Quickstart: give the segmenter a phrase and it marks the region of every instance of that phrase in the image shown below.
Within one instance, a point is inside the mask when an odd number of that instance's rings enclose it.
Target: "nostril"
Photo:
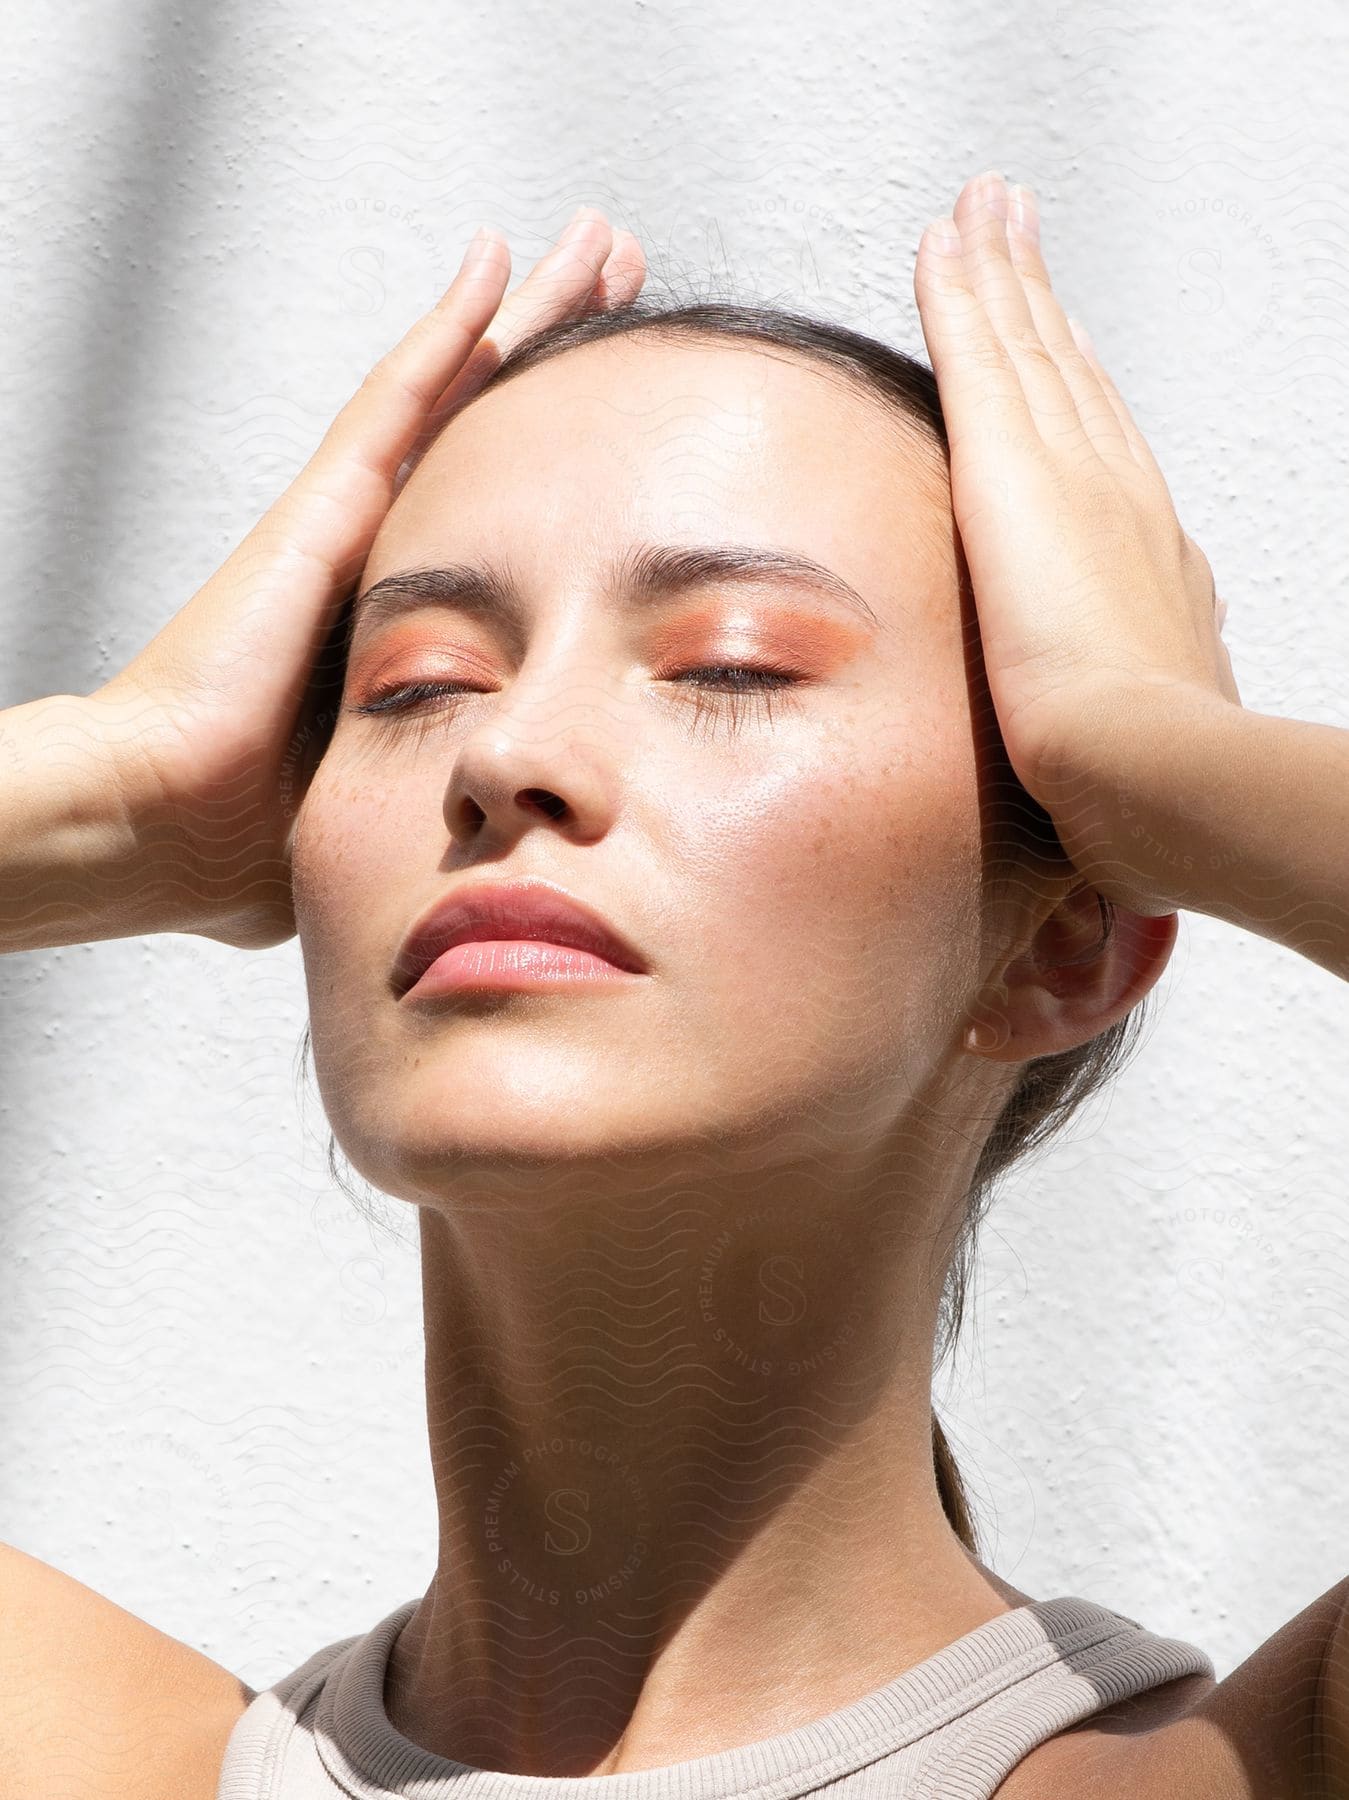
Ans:
[[[548,790],[536,789],[521,790],[519,798],[523,804],[534,806],[545,813],[550,819],[557,819],[566,812],[566,802]]]

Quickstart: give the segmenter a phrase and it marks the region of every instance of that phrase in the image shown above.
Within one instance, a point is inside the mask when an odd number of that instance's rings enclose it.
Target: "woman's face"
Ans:
[[[597,341],[543,362],[468,405],[441,434],[390,509],[365,565],[361,593],[398,572],[454,565],[491,573],[511,591],[509,613],[431,602],[356,619],[338,724],[295,823],[292,874],[318,1078],[330,1120],[350,1161],[383,1191],[418,1201],[449,1192],[462,1171],[576,1162],[653,1172],[686,1151],[747,1169],[889,1141],[938,1062],[958,1055],[960,1015],[979,981],[979,805],[948,489],[942,462],[876,403],[791,353],[638,336]],[[419,1003],[397,997],[390,976],[408,927],[447,892],[522,875],[546,877],[604,916],[644,957],[645,974],[520,993],[474,989]],[[641,547],[735,546],[811,559],[857,592],[876,620],[805,575],[713,576],[639,595],[621,567]],[[471,691],[379,716],[352,709],[415,682],[459,683]],[[727,663],[788,673],[770,694],[728,691],[693,670]]]

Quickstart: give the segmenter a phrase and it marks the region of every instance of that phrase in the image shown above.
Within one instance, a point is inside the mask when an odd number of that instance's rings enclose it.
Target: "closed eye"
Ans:
[[[431,699],[457,700],[474,691],[462,684],[424,681],[413,683],[407,683],[381,690],[365,703],[351,705],[349,710],[357,714],[370,715],[409,712]]]
[[[676,681],[685,681],[695,676],[744,677],[748,679],[734,681],[731,686],[742,691],[751,687],[790,683],[799,678],[789,672],[766,668],[755,665],[705,665],[684,672],[670,679]]]
[[[762,717],[771,724],[774,699],[789,698],[783,691],[799,684],[801,677],[793,672],[754,665],[703,665],[670,678],[673,685],[686,685],[693,691],[694,711],[691,722],[694,731],[702,717],[710,717],[713,729],[724,724],[732,737],[741,728],[743,707],[751,709],[755,718]]]
[[[705,697],[710,694],[731,702],[730,728],[733,733],[739,727],[741,702],[747,702],[771,719],[772,696],[802,680],[796,672],[753,665],[700,665],[664,678],[673,686],[687,686],[695,691],[694,723],[716,705]],[[414,714],[436,714],[450,710],[469,695],[486,691],[455,682],[425,681],[404,683],[378,692],[364,703],[351,705],[349,710],[357,714],[376,717],[389,726],[397,723],[398,716]]]

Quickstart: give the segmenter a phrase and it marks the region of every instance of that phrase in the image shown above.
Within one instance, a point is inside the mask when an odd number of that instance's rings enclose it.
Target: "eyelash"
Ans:
[[[693,725],[707,713],[717,710],[704,698],[708,689],[731,702],[730,730],[733,735],[740,725],[738,703],[746,700],[771,723],[773,698],[801,679],[796,673],[752,665],[701,665],[670,678],[673,682],[686,682],[689,676],[707,675],[749,677],[730,685],[688,684],[697,697]],[[421,713],[424,731],[434,717],[476,691],[461,684],[424,681],[403,684],[378,692],[368,701],[349,709],[358,714],[375,717],[382,729],[396,726],[402,718]]]

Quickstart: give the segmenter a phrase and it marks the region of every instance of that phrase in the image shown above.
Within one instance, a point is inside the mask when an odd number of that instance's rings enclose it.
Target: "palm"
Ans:
[[[1002,182],[981,177],[965,184],[954,208],[957,241],[947,253],[927,234],[915,270],[915,289],[950,440],[952,506],[975,597],[986,677],[1009,759],[1020,782],[1050,815],[1069,859],[1106,897],[1148,912],[1167,904],[1167,889],[1125,828],[1118,795],[1134,760],[1151,754],[1160,732],[1198,706],[1242,704],[1218,625],[1213,577],[1206,557],[1179,526],[1164,477],[1113,383],[1064,315],[1050,285],[1036,236],[999,211]]]
[[[93,695],[136,793],[155,796],[143,826],[173,846],[174,914],[191,931],[242,947],[259,948],[282,942],[295,932],[289,861],[290,829],[325,734],[335,663],[323,653],[345,601],[355,591],[375,536],[416,458],[455,408],[467,400],[519,336],[587,305],[611,305],[636,295],[646,271],[638,241],[589,208],[576,236],[551,250],[509,297],[510,250],[494,236],[463,266],[445,295],[372,370],[334,421],[308,464],[210,579],[127,667]]]

